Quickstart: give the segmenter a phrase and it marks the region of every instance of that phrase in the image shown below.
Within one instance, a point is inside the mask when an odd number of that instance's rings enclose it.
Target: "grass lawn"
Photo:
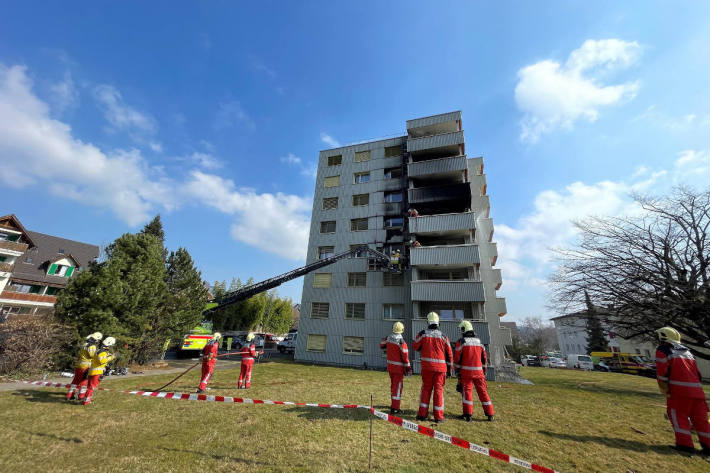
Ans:
[[[110,392],[98,392],[93,405],[85,407],[63,402],[64,391],[54,388],[28,390],[19,385],[15,391],[0,392],[0,472],[137,472],[366,471],[368,464],[369,413],[363,410],[196,402],[146,398]],[[698,456],[684,457],[667,447],[674,442],[670,423],[664,419],[664,399],[658,394],[655,380],[626,375],[524,367],[521,373],[536,384],[532,386],[492,382],[488,388],[496,410],[496,422],[487,423],[477,402],[473,413],[479,422],[465,423],[454,418],[461,413],[461,402],[451,379],[446,385],[446,423],[436,429],[562,472],[710,472],[710,463]],[[301,365],[281,360],[255,365],[251,390],[235,390],[238,370],[216,370],[208,394],[288,401],[368,404],[372,392],[376,407],[386,409],[389,404],[389,378],[382,372]],[[521,472],[526,470],[413,433],[375,418],[373,466],[374,471],[430,472],[434,471]],[[158,388],[176,375],[165,375],[138,379],[106,378],[101,387],[123,390],[135,388],[139,384]],[[415,376],[405,381],[403,396],[404,419],[414,421],[421,379]],[[194,392],[199,380],[199,366],[170,387],[175,391]]]

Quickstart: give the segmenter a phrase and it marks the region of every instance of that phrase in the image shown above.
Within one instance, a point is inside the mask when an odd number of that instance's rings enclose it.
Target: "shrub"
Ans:
[[[42,317],[27,315],[16,315],[8,318],[4,323],[0,323],[0,374],[16,376],[38,374],[44,371],[65,367],[69,362],[65,350],[74,339],[73,331],[70,327],[60,324],[52,317]]]

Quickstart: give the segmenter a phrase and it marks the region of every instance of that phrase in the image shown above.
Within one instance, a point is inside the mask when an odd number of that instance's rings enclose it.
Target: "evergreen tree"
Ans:
[[[276,299],[273,303],[270,314],[264,324],[264,331],[271,333],[287,333],[293,324],[293,313],[292,309],[293,305],[291,299]]]
[[[192,258],[186,249],[181,247],[175,252],[171,252],[167,260],[166,279],[168,294],[167,309],[162,324],[162,330],[168,338],[173,337],[180,337],[202,321],[202,314],[208,299],[208,292],[201,279],[201,273],[195,268]]]
[[[587,307],[586,322],[587,345],[586,349],[588,354],[596,351],[608,351],[608,345],[599,316],[588,295],[585,291],[585,302]]]
[[[141,233],[146,234],[152,235],[158,238],[161,244],[164,246],[165,236],[161,219],[160,214],[157,214],[152,221],[145,225]]]

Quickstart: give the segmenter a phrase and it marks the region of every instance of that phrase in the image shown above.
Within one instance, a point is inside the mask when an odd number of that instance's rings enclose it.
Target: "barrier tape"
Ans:
[[[556,470],[532,463],[490,448],[478,445],[474,443],[392,415],[375,409],[370,406],[353,404],[308,403],[284,401],[261,400],[235,397],[189,393],[154,391],[127,390],[115,392],[133,395],[166,399],[193,401],[275,405],[280,405],[342,409],[368,409],[373,416],[413,432],[486,456],[533,471],[544,473],[561,473]],[[18,381],[24,383],[39,386],[69,388],[77,385],[39,381]],[[110,389],[100,388],[98,390],[110,391]]]

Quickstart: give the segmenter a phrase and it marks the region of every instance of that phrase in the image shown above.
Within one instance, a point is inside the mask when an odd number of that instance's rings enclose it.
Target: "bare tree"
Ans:
[[[540,354],[549,351],[559,349],[556,332],[554,324],[543,321],[541,317],[536,316],[534,317],[527,317],[520,323],[519,328],[521,347],[521,353],[530,354]]]
[[[684,335],[684,342],[701,358],[710,359],[710,354],[697,351],[710,336],[710,251],[708,247],[710,235],[710,190],[699,192],[686,188],[676,188],[671,195],[660,199],[635,194],[634,199],[643,211],[640,216],[619,218],[597,217],[575,223],[582,236],[578,247],[556,250],[560,266],[552,278],[552,301],[562,313],[585,307],[586,290],[598,316],[613,327],[622,337],[651,336],[656,329],[666,325],[674,327]]]

